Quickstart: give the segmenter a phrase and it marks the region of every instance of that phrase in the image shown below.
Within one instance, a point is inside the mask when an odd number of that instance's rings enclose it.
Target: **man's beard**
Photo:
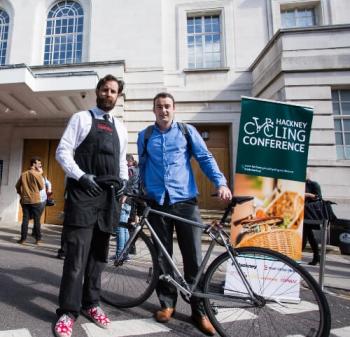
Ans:
[[[113,109],[114,108],[117,101],[117,100],[111,102],[109,99],[105,98],[97,97],[96,99],[97,107],[102,110],[105,111],[109,111]]]

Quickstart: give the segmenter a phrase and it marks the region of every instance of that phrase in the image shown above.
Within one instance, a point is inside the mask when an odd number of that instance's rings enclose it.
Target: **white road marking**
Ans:
[[[331,334],[332,334],[338,337],[349,337],[350,335],[350,326],[348,326],[346,327],[334,329],[331,330]]]
[[[280,304],[278,303],[273,303],[267,304],[268,307],[282,314],[299,314],[304,312],[317,311],[318,311],[318,306],[312,303],[305,301],[301,301],[301,302],[297,304],[293,303],[284,303]]]
[[[32,337],[28,329],[17,329],[19,330],[14,330],[0,331],[0,337]]]
[[[222,309],[218,309],[218,314],[216,315],[216,319],[221,323],[225,323],[234,321],[245,320],[249,320],[257,318],[258,317],[254,314],[246,310],[237,308],[228,308],[224,309],[220,308]]]
[[[156,333],[163,332],[168,332],[172,330],[168,328],[163,324],[155,322],[153,318],[149,319],[136,319],[117,321],[113,321],[108,329],[104,329],[100,328],[93,323],[88,323],[82,324],[82,327],[85,331],[88,337],[113,337],[134,336],[146,334]]]

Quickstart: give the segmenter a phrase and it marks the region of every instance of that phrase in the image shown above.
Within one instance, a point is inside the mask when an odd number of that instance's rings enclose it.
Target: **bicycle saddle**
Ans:
[[[246,202],[254,199],[254,197],[250,196],[233,196],[231,200],[233,202],[231,203],[238,204],[242,204]]]

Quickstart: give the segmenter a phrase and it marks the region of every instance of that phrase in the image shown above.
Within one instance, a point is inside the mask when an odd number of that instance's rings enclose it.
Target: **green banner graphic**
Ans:
[[[283,103],[243,97],[241,105],[242,106],[238,144],[236,173],[284,179],[304,182],[305,180],[308,152],[309,140],[313,115],[313,108]]]

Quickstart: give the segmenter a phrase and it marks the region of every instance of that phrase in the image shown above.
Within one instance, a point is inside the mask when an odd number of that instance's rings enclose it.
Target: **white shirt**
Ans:
[[[82,171],[74,160],[74,154],[79,145],[82,143],[89,133],[92,125],[92,118],[89,111],[81,111],[76,113],[71,117],[58,146],[56,152],[56,159],[62,167],[68,177],[78,180],[87,172]],[[120,174],[120,178],[128,180],[128,173],[126,157],[127,147],[127,131],[124,125],[120,121],[113,117],[116,130],[118,134],[120,146],[120,160],[119,164]],[[102,120],[103,116],[106,112],[96,107],[91,109],[96,119]]]
[[[47,199],[47,193],[51,192],[52,188],[52,184],[51,183],[47,178],[43,176],[42,178],[43,178],[44,183],[44,187],[43,189],[39,191],[41,199],[41,202],[45,202]]]

